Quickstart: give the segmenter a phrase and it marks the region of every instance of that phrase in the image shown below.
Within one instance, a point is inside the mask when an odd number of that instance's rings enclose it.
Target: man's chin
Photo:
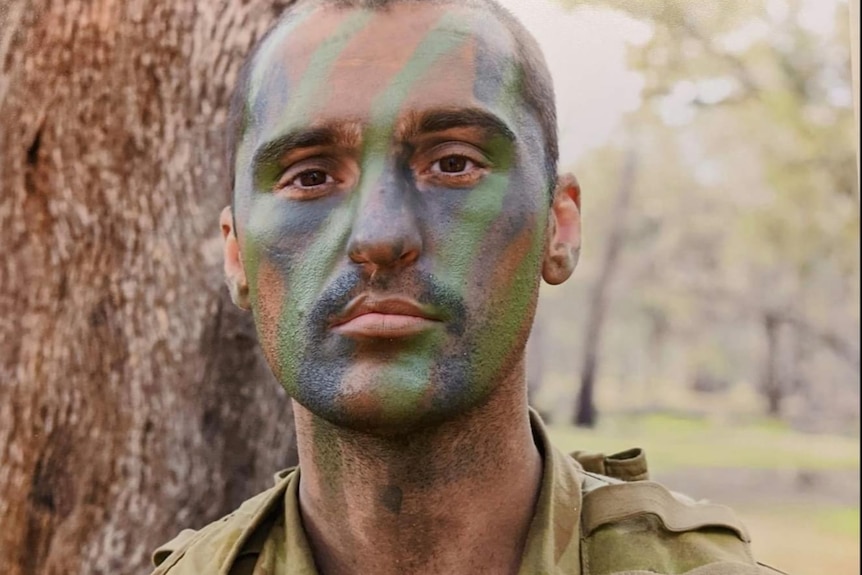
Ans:
[[[467,353],[441,352],[446,347],[436,338],[417,348],[401,349],[393,346],[376,350],[351,348],[351,354],[335,353],[326,349],[306,365],[292,385],[285,387],[293,398],[313,414],[337,426],[365,433],[388,436],[408,434],[441,424],[467,412],[481,402],[484,395],[480,390],[490,387],[474,381]]]
[[[467,412],[472,407],[467,400],[442,402],[433,389],[427,389],[425,393],[417,393],[415,389],[405,388],[392,388],[382,389],[374,385],[361,389],[354,389],[350,392],[335,398],[333,402],[299,401],[308,411],[335,426],[356,432],[381,437],[395,437],[412,435],[438,426]]]

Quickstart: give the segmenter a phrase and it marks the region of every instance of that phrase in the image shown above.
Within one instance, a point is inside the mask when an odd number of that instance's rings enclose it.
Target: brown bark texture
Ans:
[[[236,507],[245,498],[269,485],[273,472],[292,463],[294,456],[291,405],[258,354],[251,318],[232,307],[222,285],[219,210],[230,201],[221,135],[229,95],[243,56],[290,0],[1,0],[0,5],[0,364],[0,570],[4,575],[105,574],[146,573],[150,550],[186,527],[198,527]]]

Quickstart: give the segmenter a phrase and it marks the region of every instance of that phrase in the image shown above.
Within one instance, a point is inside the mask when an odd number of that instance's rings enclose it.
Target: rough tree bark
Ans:
[[[4,0],[0,6],[0,428],[0,572],[9,575],[146,573],[149,551],[184,527],[201,525],[235,507],[244,498],[268,485],[272,472],[291,463],[293,440],[291,406],[258,355],[250,318],[232,309],[221,283],[218,211],[229,199],[220,137],[228,95],[242,57],[289,0],[124,0]]]
[[[613,209],[613,225],[610,230],[600,266],[599,275],[590,295],[587,320],[585,324],[585,332],[580,387],[575,405],[574,424],[581,427],[592,427],[596,424],[597,413],[594,400],[594,392],[601,338],[609,304],[610,290],[625,236],[627,215],[634,189],[638,158],[636,149],[633,144],[625,153],[619,186],[615,197]]]

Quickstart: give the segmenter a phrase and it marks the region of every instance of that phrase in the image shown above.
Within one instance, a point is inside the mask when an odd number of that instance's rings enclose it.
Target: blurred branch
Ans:
[[[727,63],[736,72],[736,76],[743,86],[744,90],[741,100],[759,94],[761,90],[745,62],[740,58],[732,54],[717,48],[711,37],[703,33],[697,25],[686,14],[682,14],[681,21],[684,28],[690,36],[699,41],[705,51],[712,56]]]
[[[860,350],[845,339],[835,334],[822,329],[816,326],[803,317],[790,313],[777,314],[778,319],[783,322],[792,325],[798,330],[812,339],[818,341],[825,347],[831,350],[837,355],[847,361],[857,369],[860,367]]]
[[[860,350],[846,339],[835,333],[818,326],[810,320],[788,309],[783,309],[772,306],[767,306],[749,299],[742,295],[718,288],[693,287],[688,291],[696,297],[712,301],[719,300],[734,307],[740,312],[747,315],[767,316],[777,322],[791,325],[812,340],[816,341],[858,369],[860,365]]]

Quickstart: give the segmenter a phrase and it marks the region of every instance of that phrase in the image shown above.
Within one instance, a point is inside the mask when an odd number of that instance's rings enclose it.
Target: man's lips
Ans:
[[[441,321],[440,315],[431,308],[422,305],[409,298],[399,297],[380,298],[363,294],[351,301],[342,313],[333,320],[330,328],[335,332],[346,336],[370,338],[393,338],[414,335],[440,325]]]

